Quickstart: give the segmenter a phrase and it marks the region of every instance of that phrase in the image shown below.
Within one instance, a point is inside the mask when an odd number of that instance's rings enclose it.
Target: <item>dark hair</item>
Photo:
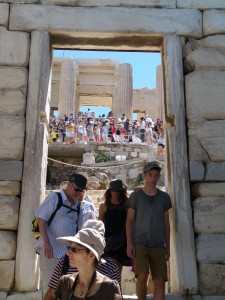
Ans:
[[[119,202],[121,205],[125,205],[126,202],[128,198],[126,189],[123,189],[123,190],[119,192]],[[112,198],[111,192],[110,189],[107,189],[104,195],[105,202],[104,200],[104,202],[106,205],[107,206],[109,205]]]

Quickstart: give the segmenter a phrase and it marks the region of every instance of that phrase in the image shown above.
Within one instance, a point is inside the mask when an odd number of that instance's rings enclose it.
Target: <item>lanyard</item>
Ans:
[[[68,300],[72,300],[73,295],[78,281],[79,275],[80,274],[78,274],[75,279],[71,289],[70,290],[69,296]],[[96,277],[96,270],[95,270],[92,276],[91,280],[89,284],[88,289],[86,293],[84,298],[86,298],[86,296],[88,292]]]

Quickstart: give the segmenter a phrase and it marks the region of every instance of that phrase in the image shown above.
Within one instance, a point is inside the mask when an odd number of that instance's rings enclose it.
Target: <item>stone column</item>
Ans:
[[[118,68],[116,76],[115,90],[113,96],[113,101],[112,105],[113,109],[113,114],[117,117],[122,117],[122,114],[125,113],[126,117],[132,119],[132,111],[133,89],[132,67],[130,64],[128,64],[124,63],[119,65]]]
[[[173,207],[170,211],[171,245],[171,258],[170,263],[171,285],[171,290],[172,294],[196,294],[198,291],[198,281],[194,237],[193,222],[191,204],[189,175],[188,168],[187,144],[186,135],[185,112],[184,87],[183,82],[183,64],[181,42],[178,36],[169,35],[165,37],[164,44],[164,49],[165,83],[166,95],[165,115],[166,125],[166,155],[168,190],[171,197]]]
[[[161,65],[159,66],[157,66],[156,71],[156,118],[158,118],[161,120],[165,119],[164,118],[164,101],[163,88],[162,71]]]
[[[74,112],[76,116],[79,110],[80,99],[79,92],[79,86],[77,86],[77,80],[79,73],[79,65],[78,61],[74,61]]]
[[[69,115],[74,112],[74,83],[75,85],[74,78],[74,73],[75,75],[74,68],[74,63],[72,59],[65,59],[67,60],[61,62],[61,68],[60,82],[59,93],[58,115],[59,118],[63,118],[65,114]]]
[[[31,34],[31,42],[29,68],[28,93],[26,111],[26,136],[24,154],[24,162],[22,184],[22,188],[19,217],[19,223],[17,241],[16,266],[15,275],[15,289],[20,292],[27,291],[34,291],[38,288],[39,274],[38,255],[35,253],[34,248],[36,241],[31,229],[35,211],[43,200],[45,195],[45,191],[47,164],[47,155],[48,149],[47,140],[48,134],[46,124],[43,124],[43,117],[49,111],[48,92],[52,58],[51,52],[50,38],[48,32],[33,31]]]

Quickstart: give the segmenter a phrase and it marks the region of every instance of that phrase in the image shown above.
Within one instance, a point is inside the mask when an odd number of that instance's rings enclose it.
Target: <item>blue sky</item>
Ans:
[[[133,89],[134,89],[147,87],[151,89],[156,87],[156,67],[161,64],[161,57],[160,53],[140,52],[127,52],[93,51],[86,51],[64,50],[54,50],[54,56],[58,57],[62,56],[74,58],[91,58],[114,59],[119,59],[121,63],[128,63],[132,65],[133,73]],[[90,107],[92,111],[94,111],[98,114],[103,114],[103,113],[107,114],[109,110],[108,108],[102,108]],[[87,111],[87,107],[83,107],[82,111]]]

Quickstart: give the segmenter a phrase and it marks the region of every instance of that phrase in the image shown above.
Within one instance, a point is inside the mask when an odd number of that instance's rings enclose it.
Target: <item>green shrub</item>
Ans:
[[[97,155],[95,160],[97,164],[98,163],[105,162],[111,161],[110,160],[109,156],[103,153]]]

